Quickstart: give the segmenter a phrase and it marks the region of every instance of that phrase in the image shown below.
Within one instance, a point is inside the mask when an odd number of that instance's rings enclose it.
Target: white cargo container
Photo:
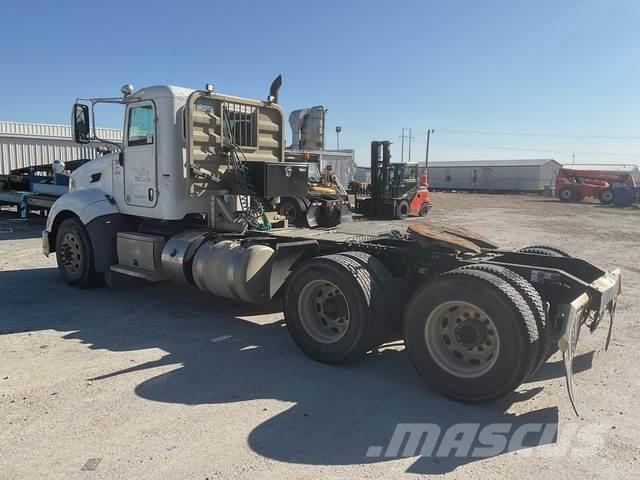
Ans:
[[[439,190],[505,191],[524,192],[540,192],[553,187],[560,164],[552,159],[527,159],[523,160],[492,160],[468,161],[430,162],[428,168],[428,181],[430,189]]]
[[[64,125],[10,122],[0,121],[0,174],[6,174],[15,169],[37,165],[49,164],[57,160],[65,161],[96,157],[95,143],[91,147],[78,144],[73,142],[71,128]],[[120,129],[97,128],[97,135],[104,140],[120,141],[122,134]]]

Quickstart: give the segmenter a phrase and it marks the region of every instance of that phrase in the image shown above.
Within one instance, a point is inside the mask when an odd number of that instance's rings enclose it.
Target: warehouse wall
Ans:
[[[45,124],[34,124],[11,122],[0,122],[0,174],[6,174],[15,169],[36,165],[49,164],[56,160],[68,161],[84,158],[95,158],[96,154],[95,147],[100,144],[94,144],[90,146],[73,143],[70,126]],[[117,129],[97,129],[98,136],[106,140],[119,141],[121,137],[121,131]]]

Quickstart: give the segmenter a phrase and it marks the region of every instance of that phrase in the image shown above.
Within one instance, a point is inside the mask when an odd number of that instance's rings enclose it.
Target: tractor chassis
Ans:
[[[396,279],[403,283],[404,301],[396,310],[400,316],[409,298],[416,289],[441,274],[468,265],[487,264],[507,268],[530,282],[541,296],[559,348],[563,355],[568,393],[573,407],[577,414],[573,384],[573,360],[581,327],[585,325],[593,333],[606,313],[611,317],[606,344],[608,348],[616,305],[616,298],[621,289],[620,271],[607,272],[580,258],[549,256],[505,250],[483,249],[480,254],[461,253],[438,246],[425,247],[396,232],[381,235],[349,234],[327,229],[313,230],[300,230],[291,236],[291,230],[275,231],[264,233],[257,232],[242,236],[212,233],[213,236],[228,238],[232,236],[245,242],[270,244],[276,251],[271,274],[271,294],[275,296],[284,284],[291,271],[300,263],[313,257],[351,252],[360,252],[368,254],[380,260]]]

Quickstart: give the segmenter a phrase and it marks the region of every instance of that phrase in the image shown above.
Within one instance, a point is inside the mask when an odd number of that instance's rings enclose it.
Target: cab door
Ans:
[[[150,101],[133,103],[128,106],[126,119],[126,136],[124,150],[124,187],[125,201],[128,205],[144,207],[154,207],[157,202],[157,178],[156,155],[157,148],[156,127],[156,118],[154,104]]]

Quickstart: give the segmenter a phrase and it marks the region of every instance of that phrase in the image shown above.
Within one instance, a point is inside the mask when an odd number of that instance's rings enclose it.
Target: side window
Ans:
[[[143,105],[145,106],[134,107],[129,110],[128,129],[127,135],[128,141],[127,145],[130,146],[149,145],[154,143],[155,132],[153,107],[150,105]]]

